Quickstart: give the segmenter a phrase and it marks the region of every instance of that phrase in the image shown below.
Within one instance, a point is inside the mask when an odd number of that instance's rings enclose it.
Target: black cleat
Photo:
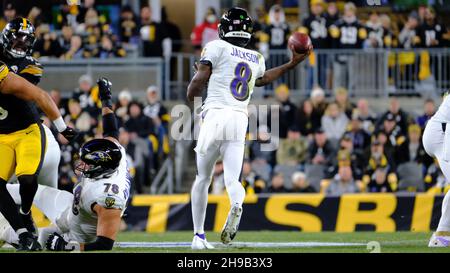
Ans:
[[[26,228],[34,237],[38,237],[38,229],[32,217],[31,211],[27,214],[22,214],[20,211],[19,213]]]
[[[19,243],[17,247],[16,246],[17,251],[41,251],[42,249],[41,245],[40,244],[37,239],[38,238],[34,236],[29,232],[25,232],[19,235]]]

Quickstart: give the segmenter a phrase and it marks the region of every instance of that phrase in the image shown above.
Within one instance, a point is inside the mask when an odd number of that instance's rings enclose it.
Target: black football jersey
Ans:
[[[32,124],[40,121],[38,112],[34,103],[20,99],[11,94],[6,95],[0,92],[0,134],[6,134],[21,130],[26,128]],[[43,70],[42,65],[33,58],[28,56],[20,59],[12,59],[8,58],[2,54],[0,54],[0,68],[4,70],[7,65],[7,70],[17,74],[34,84],[39,83]]]
[[[340,18],[334,25],[330,26],[330,34],[333,39],[333,47],[338,48],[350,49],[357,48],[362,48],[364,40],[367,38],[367,29],[356,20],[350,23]]]
[[[321,49],[329,47],[328,32],[328,24],[326,18],[323,16],[319,16],[311,15],[303,20],[303,28],[301,28],[300,32],[304,32],[308,34],[315,49]]]

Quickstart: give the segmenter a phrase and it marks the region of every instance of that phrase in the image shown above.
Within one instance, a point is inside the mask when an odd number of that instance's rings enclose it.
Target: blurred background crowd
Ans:
[[[370,99],[353,97],[345,86],[334,85],[332,92],[326,92],[326,80],[319,77],[319,84],[311,85],[307,97],[291,99],[290,86],[284,82],[276,83],[272,96],[267,96],[279,109],[279,148],[274,151],[263,151],[261,145],[270,141],[271,124],[258,126],[256,141],[248,141],[242,173],[242,181],[248,193],[317,192],[335,195],[360,192],[432,191],[448,186],[436,162],[425,153],[421,141],[422,132],[428,120],[434,113],[440,102],[431,98],[424,100],[422,111],[402,108],[397,97],[391,97],[382,111],[375,111]],[[138,12],[129,5],[106,5],[105,1],[85,0],[79,5],[69,5],[70,0],[52,4],[50,11],[41,6],[31,6],[25,9],[14,1],[4,1],[0,30],[10,20],[20,15],[27,17],[35,25],[37,39],[32,56],[40,60],[53,59],[71,60],[101,58],[169,57],[173,52],[190,52],[198,56],[206,43],[218,38],[217,27],[220,11],[213,8],[208,8],[201,23],[196,25],[186,37],[181,26],[172,22],[163,6],[159,21],[153,19],[154,11],[142,0]],[[449,20],[444,15],[450,8],[444,1],[417,1],[404,9],[394,7],[372,10],[359,1],[310,0],[310,12],[292,18],[292,1],[271,1],[251,11],[254,21],[254,35],[250,46],[266,55],[270,67],[278,64],[269,58],[271,51],[286,50],[288,36],[295,30],[310,35],[315,50],[327,49],[392,48],[445,48],[450,46]],[[126,149],[133,176],[133,192],[146,194],[164,160],[171,155],[170,134],[170,101],[162,101],[160,89],[150,82],[144,96],[138,96],[131,90],[123,89],[117,96],[114,110],[120,121],[120,142]],[[72,90],[52,90],[50,94],[59,107],[66,122],[82,132],[83,136],[77,144],[67,145],[62,138],[58,138],[62,151],[59,187],[71,191],[76,178],[72,170],[72,165],[78,147],[83,141],[101,134],[100,105],[95,81],[89,73],[80,77]],[[222,162],[218,161],[215,167],[211,192],[219,194],[224,191]]]

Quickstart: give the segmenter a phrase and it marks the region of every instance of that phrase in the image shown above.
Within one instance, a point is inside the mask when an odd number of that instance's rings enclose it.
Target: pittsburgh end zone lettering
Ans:
[[[309,232],[331,231],[348,232],[363,230],[371,230],[379,232],[408,231],[429,231],[436,228],[440,214],[440,207],[443,197],[429,194],[406,194],[402,195],[388,194],[359,194],[331,197],[318,194],[276,194],[272,195],[248,195],[244,203],[244,209],[247,213],[241,222],[240,230],[295,230]],[[127,212],[128,216],[127,221],[132,224],[142,222],[147,216],[147,232],[163,232],[169,230],[188,230],[192,228],[190,197],[187,193],[178,195],[149,196],[135,196],[132,203]],[[205,225],[206,230],[220,231],[226,218],[229,207],[228,195],[210,195],[209,200],[210,205],[207,212],[209,221]]]

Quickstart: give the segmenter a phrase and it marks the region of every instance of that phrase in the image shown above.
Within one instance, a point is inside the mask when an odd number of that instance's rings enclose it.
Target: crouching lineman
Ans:
[[[450,181],[450,100],[449,96],[450,90],[447,90],[444,94],[443,100],[438,110],[427,123],[423,136],[423,144],[426,151],[429,155],[437,158],[440,167],[447,181]],[[450,190],[445,196],[442,205],[442,214],[436,231],[432,236],[429,242],[429,247],[450,247]]]
[[[68,192],[55,189],[50,187],[39,185],[34,201],[35,205],[49,218],[53,225],[39,230],[39,242],[45,245],[48,250],[55,251],[65,251],[80,250],[84,251],[101,250],[111,250],[120,227],[121,219],[129,196],[130,186],[130,177],[127,166],[125,149],[118,142],[118,128],[116,119],[112,109],[111,83],[106,78],[101,78],[98,82],[100,96],[102,103],[103,134],[104,138],[91,140],[85,143],[80,149],[80,159],[75,169],[81,173],[80,180],[75,187],[72,194]],[[0,239],[15,246],[18,240],[17,236],[10,227],[0,224]],[[19,188],[15,185],[7,185],[8,190],[18,204],[20,202]]]

